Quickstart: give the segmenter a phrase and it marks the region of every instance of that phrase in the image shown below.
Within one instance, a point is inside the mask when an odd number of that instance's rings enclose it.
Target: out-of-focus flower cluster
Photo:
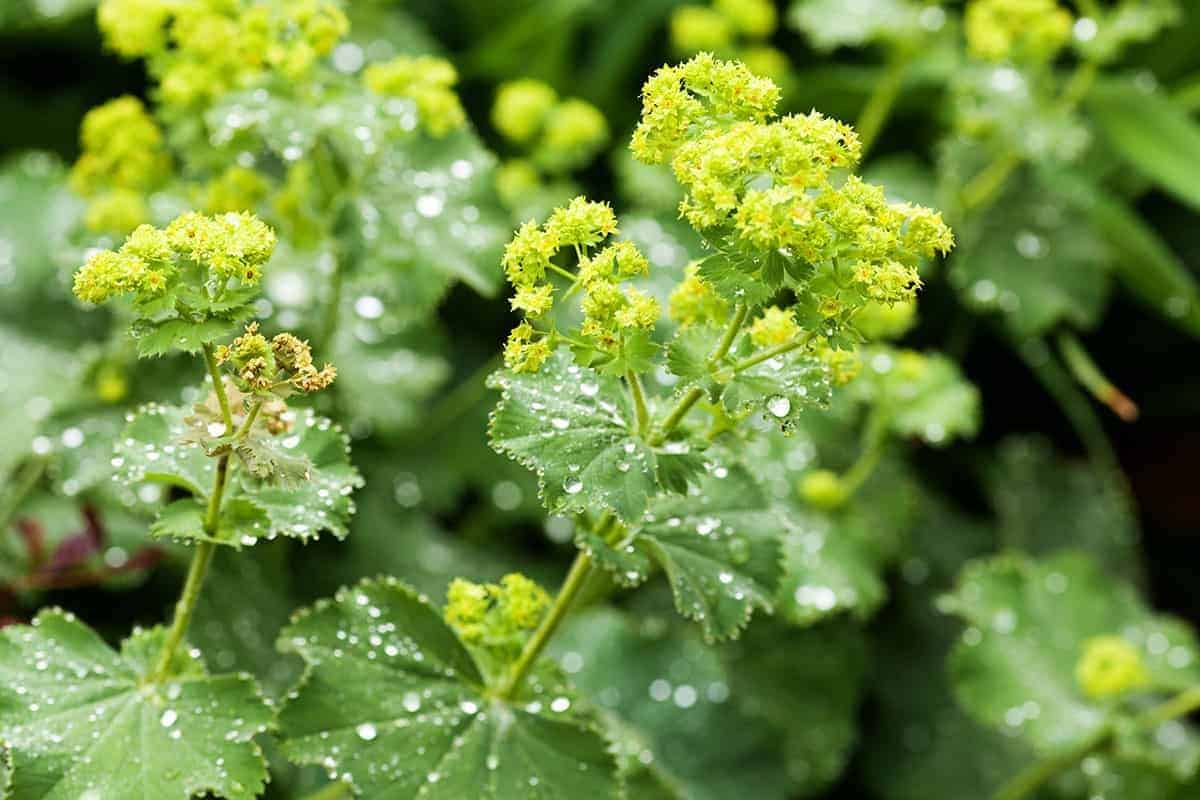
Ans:
[[[167,0],[102,0],[98,9],[98,22],[108,47],[126,58],[144,58],[159,81],[160,100],[169,105],[187,108],[201,106],[232,89],[244,87],[270,71],[294,81],[306,74],[319,58],[329,53],[350,27],[340,5],[332,0],[199,0],[184,3]]]
[[[1041,63],[1051,60],[1070,41],[1073,19],[1069,11],[1059,6],[1055,0],[973,0],[966,9],[965,24],[968,49],[975,58],[993,62],[1010,61],[1022,63]]]
[[[385,62],[371,65],[364,72],[365,85],[372,91],[383,96],[409,98],[416,106],[422,128],[432,136],[440,138],[466,125],[466,114],[454,89],[459,77],[453,65],[444,59],[432,56],[400,56]]]
[[[689,56],[701,52],[711,52],[740,60],[756,73],[765,75],[780,83],[786,81],[792,67],[786,55],[765,41],[777,30],[778,14],[774,3],[769,0],[714,0],[710,5],[682,5],[675,9],[670,19],[669,32],[672,49],[681,56]]]

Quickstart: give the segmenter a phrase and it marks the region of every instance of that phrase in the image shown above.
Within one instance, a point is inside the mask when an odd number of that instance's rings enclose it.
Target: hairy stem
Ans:
[[[858,458],[842,476],[842,484],[847,496],[856,492],[873,473],[879,462],[883,452],[883,446],[886,441],[887,420],[885,415],[875,409],[867,419],[862,438],[862,447]]]
[[[1075,747],[1063,753],[1054,755],[1035,763],[1015,777],[994,795],[994,800],[1022,800],[1033,795],[1037,790],[1061,773],[1109,744],[1115,732],[1111,726],[1104,726]],[[1182,691],[1173,697],[1139,715],[1136,719],[1137,726],[1144,730],[1150,730],[1166,722],[1187,716],[1200,709],[1200,685]]]
[[[768,348],[735,363],[733,369],[735,373],[743,371],[763,362],[803,347],[809,343],[813,336],[813,332],[808,332],[793,340]]]
[[[197,544],[181,594],[176,604],[173,620],[151,678],[152,682],[161,682],[168,677],[172,660],[186,634],[217,546],[212,541],[204,541]],[[229,454],[219,456],[215,474],[213,489],[209,496],[204,523],[204,532],[211,539],[216,539],[219,532],[220,509],[227,481],[229,466]],[[221,374],[210,345],[204,347],[205,359],[227,430],[233,430],[233,419]],[[239,439],[248,432],[261,404],[259,400],[234,438]]]
[[[3,503],[0,507],[0,536],[5,531],[27,496],[37,485],[44,473],[48,463],[47,458],[36,456],[26,462],[22,469],[13,479],[11,489],[5,494]]]
[[[678,402],[668,414],[648,441],[651,446],[661,445],[692,408],[704,395],[703,390],[693,386]],[[739,304],[734,308],[734,313],[721,338],[706,361],[710,369],[716,366],[720,360],[727,355],[736,337],[746,320],[749,309],[745,304]]]
[[[498,692],[498,696],[503,699],[512,699],[519,690],[540,655],[562,622],[593,569],[591,556],[581,549],[577,555],[549,611],[529,640],[511,669],[508,678]],[[598,531],[608,523],[597,524]]]
[[[1139,412],[1137,405],[1105,376],[1076,336],[1069,332],[1062,332],[1057,338],[1059,351],[1068,369],[1076,380],[1080,384],[1124,421],[1131,422],[1137,419]]]
[[[741,329],[748,315],[749,308],[744,304],[735,305],[734,313],[720,340],[706,361],[709,367],[714,367],[729,351],[738,333]]]
[[[625,373],[625,379],[630,391],[636,415],[636,432],[639,436],[644,435],[649,426],[649,417],[644,390],[641,380],[637,373],[630,370]]]
[[[220,370],[215,357],[211,344],[204,344],[203,353],[206,366],[213,383],[214,391],[216,395],[224,424],[227,431],[233,431],[233,424],[229,401],[225,389]]]
[[[995,198],[1016,169],[1025,162],[1025,156],[1015,151],[1010,151],[1001,155],[967,184],[960,196],[961,210],[965,213],[989,204]],[[1079,65],[1068,81],[1057,101],[1058,111],[1065,115],[1071,113],[1082,101],[1094,82],[1099,68],[1094,62],[1087,61]]]
[[[864,159],[882,130],[900,94],[908,67],[912,58],[912,52],[906,48],[897,48],[891,54],[882,77],[875,85],[870,96],[861,111],[855,126],[861,143],[862,155]]]

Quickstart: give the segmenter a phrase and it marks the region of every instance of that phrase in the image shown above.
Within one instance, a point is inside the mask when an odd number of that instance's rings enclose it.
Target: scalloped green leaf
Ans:
[[[785,514],[787,529],[783,547],[785,568],[777,601],[778,612],[796,625],[809,625],[839,613],[851,613],[861,618],[869,617],[886,600],[887,588],[882,572],[883,565],[870,537],[878,532],[843,524],[837,519],[822,514]]]
[[[204,521],[207,515],[206,505],[195,499],[183,499],[172,502],[163,509],[150,528],[150,536],[157,538],[166,538],[182,541],[201,541],[230,546],[238,550],[245,545],[252,545],[270,529],[270,521],[265,509],[244,497],[232,497],[222,503],[218,526],[218,536],[214,537],[207,534],[204,529]]]
[[[763,491],[749,473],[741,467],[716,467],[698,484],[696,492],[683,497],[663,497],[651,505],[645,521],[632,537],[632,545],[662,567],[674,594],[676,606],[682,615],[699,623],[707,640],[733,638],[745,627],[756,609],[770,612],[783,573],[781,543],[783,524],[777,512],[770,509]]]
[[[917,437],[932,446],[945,445],[958,438],[970,438],[977,432],[980,424],[980,394],[974,385],[967,381],[954,361],[938,353],[924,353],[882,346],[865,349],[862,355],[865,365],[865,375],[853,385],[852,390],[882,413],[889,429],[900,437]]]
[[[503,702],[485,694],[482,674],[468,651],[429,602],[396,580],[366,581],[300,614],[281,636],[280,647],[298,653],[307,663],[307,674],[280,716],[286,754],[298,763],[323,765],[333,777],[352,783],[364,796],[393,798],[511,800],[534,797],[556,800],[621,797],[614,760],[603,737],[571,710],[573,700],[532,680],[516,703]]]
[[[1011,180],[1003,196],[971,225],[957,228],[961,241],[950,264],[949,276],[968,308],[980,312],[998,312],[1016,335],[1037,336],[1063,323],[1087,330],[1096,324],[1108,302],[1113,251],[1082,215],[1086,197],[1078,197],[1026,170]]]
[[[1194,635],[1179,621],[1151,614],[1131,588],[1105,575],[1092,559],[1077,553],[1066,553],[1038,562],[1015,554],[974,563],[965,568],[955,592],[942,600],[945,608],[969,623],[950,659],[955,693],[965,710],[981,722],[1019,737],[1040,753],[1055,753],[1094,736],[1123,712],[1085,696],[1076,683],[1075,669],[1088,638],[1117,634],[1138,649],[1155,687],[1162,691],[1180,690],[1200,683],[1200,653]],[[1177,736],[1155,736],[1165,759],[1174,759],[1170,751],[1194,748],[1196,733],[1179,729]]]
[[[638,520],[652,498],[661,493],[658,453],[630,430],[635,418],[619,380],[573,363],[569,351],[559,348],[536,374],[496,373],[489,380],[489,386],[502,389],[502,397],[490,416],[489,435],[492,448],[537,473],[543,505],[552,513],[574,513],[610,508],[623,522]]]
[[[828,369],[817,359],[799,349],[790,353],[780,355],[734,374],[724,388],[722,400],[726,408],[735,412],[756,411],[767,421],[778,425],[785,431],[794,428],[805,410],[813,408],[827,408],[832,398],[832,384]],[[748,337],[743,337],[735,353],[748,356],[753,352]]]
[[[910,40],[925,33],[920,23],[921,12],[926,8],[923,4],[912,0],[868,0],[847,5],[839,0],[799,0],[791,5],[788,15],[790,26],[803,33],[816,50],[827,53],[841,47],[860,47],[880,41],[889,42]]]
[[[324,417],[318,417],[311,409],[295,410],[292,430],[275,438],[283,453],[306,457],[311,466],[306,480],[290,485],[263,484],[251,476],[243,475],[240,484],[241,492],[266,511],[269,522],[268,538],[280,535],[311,541],[326,530],[340,540],[348,535],[350,518],[356,510],[352,493],[363,485],[363,478],[350,461],[349,440],[340,427]]]
[[[239,317],[212,317],[196,322],[179,318],[162,321],[137,321],[129,331],[137,345],[138,356],[142,358],[163,356],[178,351],[196,355],[207,345],[220,340],[229,338],[237,332]]]
[[[206,455],[203,448],[196,444],[180,443],[189,427],[185,420],[189,412],[181,407],[158,404],[149,404],[141,407],[129,417],[127,426],[115,445],[113,463],[124,483],[137,483],[151,481],[170,484],[186,490],[198,497],[206,497],[214,481],[216,460]]]
[[[11,749],[13,769],[11,800],[65,800],[148,797],[165,800],[184,800],[210,792],[230,800],[253,800],[265,788],[267,766],[253,737],[272,727],[272,713],[251,677],[244,675],[209,676],[200,662],[187,655],[178,655],[172,677],[162,683],[146,682],[166,635],[161,629],[137,632],[123,643],[120,653],[113,650],[94,632],[65,612],[51,610],[40,613],[32,626],[9,627],[0,632],[0,737]]]

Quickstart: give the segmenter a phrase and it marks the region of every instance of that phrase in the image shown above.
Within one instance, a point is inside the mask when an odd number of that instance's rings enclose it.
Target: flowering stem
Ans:
[[[232,417],[229,402],[219,368],[211,344],[204,344],[203,353],[206,366],[211,377],[223,420],[227,431],[232,431],[233,427]]]
[[[847,496],[854,494],[873,473],[880,460],[886,440],[887,426],[887,417],[876,408],[869,416],[864,429],[862,449],[857,459],[842,476],[842,485]]]
[[[637,373],[629,369],[624,376],[630,391],[636,414],[636,432],[639,436],[644,434],[649,426],[649,418],[643,385]]]
[[[576,275],[561,267],[550,262],[547,266],[548,270],[557,274],[573,282],[573,284],[576,280]]]
[[[543,650],[554,634],[593,570],[591,555],[582,549],[577,555],[552,606],[525,646],[497,695],[500,699],[511,700],[518,691]],[[598,532],[607,526],[608,514],[597,525]]]
[[[707,360],[709,367],[714,367],[728,352],[747,317],[749,309],[745,304],[739,304],[735,306],[734,314],[716,347]]]
[[[897,48],[890,56],[882,78],[876,82],[871,94],[861,112],[855,126],[861,143],[862,155],[864,159],[882,130],[899,96],[907,70],[912,58],[912,51],[907,48]]]
[[[156,683],[165,680],[170,673],[171,662],[186,634],[217,546],[214,541],[202,541],[197,544],[181,594],[176,604],[172,625],[168,631],[151,680]],[[214,540],[218,537],[221,504],[226,485],[229,466],[229,453],[218,458],[213,489],[209,497],[203,528],[207,537]],[[210,345],[204,345],[205,358],[227,431],[233,429],[233,419],[221,374]],[[241,439],[249,429],[261,405],[259,401],[238,430],[235,439]]]
[[[1107,406],[1124,421],[1131,422],[1137,419],[1139,412],[1137,405],[1124,393],[1109,381],[1092,359],[1082,344],[1074,334],[1064,331],[1058,336],[1057,341],[1060,353],[1069,370],[1079,383],[1101,402]]]
[[[703,389],[694,387],[685,394],[668,414],[648,441],[651,446],[660,446],[691,409],[704,395]],[[719,361],[727,355],[737,335],[747,318],[749,309],[745,304],[738,304],[735,308],[734,313],[721,338],[706,362],[710,369],[715,367]]]
[[[337,780],[326,785],[319,790],[306,796],[303,800],[338,800],[353,797],[353,790],[350,784],[342,780]]]
[[[1009,151],[996,159],[966,185],[961,195],[962,212],[966,212],[977,209],[989,203],[999,192],[1012,174],[1025,160],[1025,156],[1017,151]],[[1068,81],[1057,103],[1059,112],[1065,115],[1073,111],[1083,99],[1093,84],[1098,71],[1098,65],[1090,60],[1079,65]]]
[[[47,467],[47,458],[36,456],[27,462],[20,472],[13,480],[12,488],[8,491],[0,508],[0,534],[2,534],[16,514],[26,496],[36,487]]]
[[[1045,784],[1089,755],[1107,746],[1116,731],[1111,725],[1105,725],[1075,747],[1065,752],[1038,762],[1019,774],[994,795],[994,800],[1021,800],[1032,795]],[[1200,709],[1200,686],[1189,688],[1138,716],[1135,721],[1138,728],[1145,730],[1152,729],[1166,722],[1186,716]]]
[[[754,355],[736,362],[733,368],[734,373],[738,373],[777,356],[785,354],[805,346],[810,342],[813,336],[812,332],[808,332],[803,335],[791,341],[765,349]]]

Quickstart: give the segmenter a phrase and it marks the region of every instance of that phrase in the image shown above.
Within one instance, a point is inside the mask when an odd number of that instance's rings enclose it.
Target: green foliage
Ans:
[[[0,167],[0,794],[6,798],[537,798],[973,800],[1185,800],[1200,786],[1200,655],[1192,627],[1144,599],[1182,611],[1171,585],[1187,564],[1146,564],[1140,522],[1163,559],[1179,475],[1186,475],[1188,378],[1177,337],[1195,335],[1200,296],[1192,270],[1196,86],[1195,11],[1176,2],[709,0],[510,0],[396,4],[380,0],[99,0],[93,30],[68,3],[0,11],[12,68],[0,90],[8,143],[34,108],[40,147],[64,140],[55,122],[84,98],[106,98],[82,118],[72,165],[44,153],[15,154]],[[30,95],[32,52],[83,65],[60,91]],[[1142,409],[1148,426],[1114,438],[1073,381],[1128,422]],[[1088,455],[1070,460],[1069,423]],[[1151,449],[1170,430],[1171,459]],[[145,92],[121,94],[140,73]]]
[[[602,799],[620,795],[607,745],[567,690],[551,672],[510,702],[485,695],[483,675],[468,651],[433,608],[414,591],[392,580],[361,583],[301,614],[283,633],[280,645],[301,654],[308,667],[297,697],[288,704],[281,717],[288,755],[297,761],[324,765],[334,779],[346,780],[363,793],[404,797],[460,797],[466,792],[489,798],[523,798],[531,790],[548,797],[567,797],[579,792]]]
[[[271,727],[273,715],[250,676],[211,676],[197,657],[179,654],[165,679],[153,678],[152,669],[165,633],[160,629],[136,632],[116,651],[71,615],[47,609],[29,626],[8,628],[0,638],[0,673],[5,677],[0,692],[0,735],[11,750],[13,769],[12,798],[84,797],[101,792],[127,798],[150,791],[161,797],[187,798],[201,792],[214,792],[232,800],[257,797],[267,779],[266,763],[252,737]]]

